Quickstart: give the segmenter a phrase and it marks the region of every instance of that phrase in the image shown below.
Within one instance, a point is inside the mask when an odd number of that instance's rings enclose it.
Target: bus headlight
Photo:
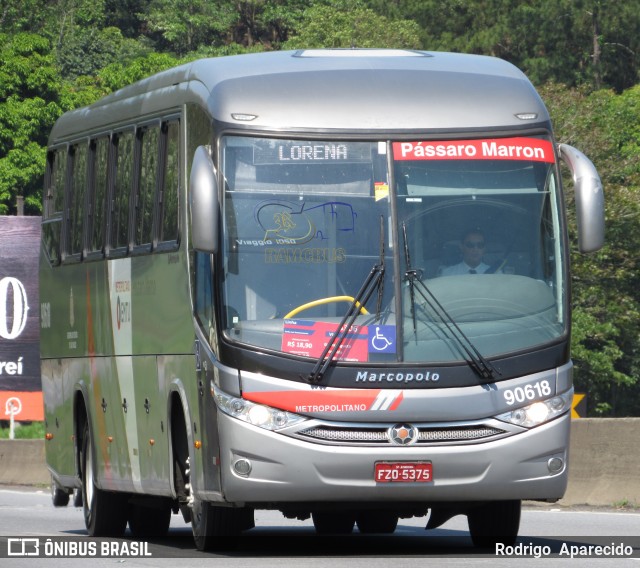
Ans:
[[[211,393],[219,410],[228,415],[258,427],[273,431],[281,429],[306,420],[306,418],[290,412],[255,403],[227,394],[211,383]]]
[[[507,412],[496,416],[499,420],[527,428],[538,426],[557,417],[571,409],[573,397],[573,389],[565,393],[522,407]]]

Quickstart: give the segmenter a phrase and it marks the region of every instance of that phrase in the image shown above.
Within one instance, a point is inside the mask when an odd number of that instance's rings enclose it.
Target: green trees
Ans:
[[[619,91],[634,85],[638,79],[638,55],[640,48],[640,37],[637,32],[640,15],[640,0],[627,0],[623,2],[612,2],[604,0],[534,0],[526,2],[522,0],[410,0],[391,2],[384,0],[369,0],[368,4],[379,13],[389,16],[412,19],[420,25],[423,49],[457,51],[498,56],[525,70],[534,83],[541,84],[551,80],[572,86],[587,84],[595,88],[607,86]]]
[[[609,87],[619,92],[634,85],[638,79],[640,0],[613,2],[602,0],[532,0],[401,0],[173,0],[5,0],[0,15],[0,31],[11,35],[23,31],[40,34],[49,40],[63,78],[93,75],[113,61],[124,63],[155,51],[182,57],[263,49],[279,49],[284,46],[401,47],[480,53],[502,57],[523,68],[537,85],[553,81],[571,86],[588,85],[593,88]]]
[[[637,252],[640,248],[640,90],[638,83],[640,60],[640,0],[613,2],[605,0],[310,0],[3,0],[0,10],[0,214],[14,214],[17,195],[25,196],[27,213],[39,214],[47,135],[58,115],[160,70],[194,58],[251,51],[309,47],[387,47],[480,53],[502,57],[517,65],[533,80],[550,110],[558,139],[579,147],[595,162],[603,178],[607,211],[607,245],[597,255],[572,255],[574,331],[572,345],[577,389],[588,392],[590,415],[640,415],[640,261]],[[570,230],[574,227],[569,206]]]
[[[154,33],[159,48],[172,51],[181,56],[193,51],[204,45],[221,45],[225,31],[229,29],[236,16],[230,3],[216,0],[150,0],[147,16],[139,15],[144,18],[149,30]]]
[[[58,93],[60,82],[53,55],[48,41],[40,36],[26,33],[21,33],[14,36],[0,35],[0,214],[8,214],[15,210],[16,197],[20,195],[25,197],[28,212],[37,213],[40,209],[40,188],[45,162],[45,148],[48,132],[61,112]]]
[[[640,85],[617,95],[611,90],[589,91],[572,89],[549,83],[540,90],[551,114],[559,141],[572,144],[584,150],[598,168],[605,188],[606,212],[606,244],[601,251],[593,255],[572,254],[574,334],[572,340],[572,354],[576,368],[576,389],[588,393],[590,414],[604,416],[640,415],[640,357],[638,341],[640,334],[640,306],[638,292],[640,280],[640,260],[637,253],[640,248],[640,160],[640,125],[638,118],[640,111]],[[575,229],[573,204],[569,203],[570,230]],[[570,202],[573,198],[569,189],[567,195]],[[571,187],[570,181],[565,179],[565,185]]]
[[[391,20],[357,3],[351,3],[351,8],[347,10],[347,3],[342,2],[324,5],[320,4],[312,5],[302,13],[303,21],[294,35],[282,45],[285,49],[330,47],[337,48],[359,47],[364,48],[396,48],[419,49],[421,45],[420,38],[420,29],[417,23],[411,20]]]

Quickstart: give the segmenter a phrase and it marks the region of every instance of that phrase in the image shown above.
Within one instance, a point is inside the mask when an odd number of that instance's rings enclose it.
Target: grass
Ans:
[[[634,502],[626,498],[619,501],[613,502],[613,507],[617,509],[628,510],[637,510],[640,506]]]
[[[44,423],[40,422],[22,423],[16,422],[14,425],[14,431],[15,439],[43,439],[45,434]],[[10,439],[10,430],[8,421],[2,421],[0,427],[0,439]]]

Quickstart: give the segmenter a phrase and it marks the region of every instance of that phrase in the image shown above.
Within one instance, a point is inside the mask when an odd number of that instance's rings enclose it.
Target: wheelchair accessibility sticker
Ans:
[[[368,333],[369,353],[396,353],[396,330],[395,326],[387,325],[374,325],[372,326],[368,326]]]

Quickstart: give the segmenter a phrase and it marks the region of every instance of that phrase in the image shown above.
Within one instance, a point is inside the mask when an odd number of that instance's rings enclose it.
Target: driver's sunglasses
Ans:
[[[471,241],[466,241],[464,244],[465,247],[469,249],[474,249],[472,248],[479,249],[484,249],[485,247],[485,242],[483,241],[477,241],[479,242]]]

